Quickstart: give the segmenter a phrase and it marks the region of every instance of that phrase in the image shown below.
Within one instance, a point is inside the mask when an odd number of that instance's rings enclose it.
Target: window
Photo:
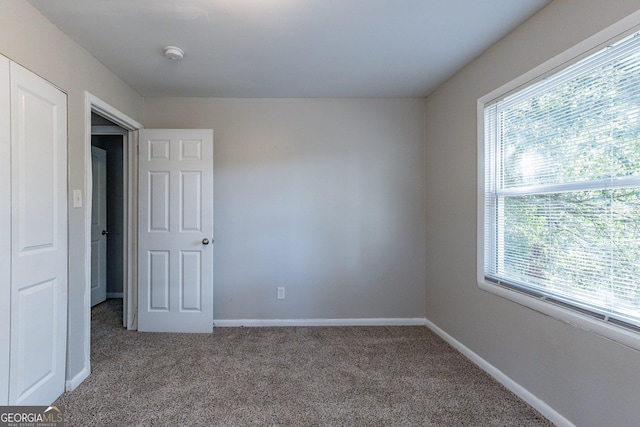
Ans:
[[[495,100],[481,104],[484,126],[482,135],[484,180],[481,193],[482,230],[481,280],[485,286],[511,289],[543,303],[570,309],[604,324],[620,326],[640,332],[640,35],[634,34],[536,82]]]

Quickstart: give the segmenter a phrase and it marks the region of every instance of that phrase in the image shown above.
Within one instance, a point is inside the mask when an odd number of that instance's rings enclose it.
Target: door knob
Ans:
[[[101,234],[103,235],[107,235],[108,233],[108,231],[104,230],[103,229]]]
[[[209,244],[209,240],[208,238],[204,238],[202,241],[203,246],[204,245],[208,245]]]

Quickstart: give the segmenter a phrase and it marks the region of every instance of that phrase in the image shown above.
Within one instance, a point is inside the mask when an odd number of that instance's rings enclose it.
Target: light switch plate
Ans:
[[[82,191],[80,190],[73,190],[73,206],[74,208],[78,208],[82,207]]]

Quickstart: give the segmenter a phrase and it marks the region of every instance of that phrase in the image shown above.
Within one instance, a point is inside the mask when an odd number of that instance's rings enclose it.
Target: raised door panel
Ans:
[[[201,186],[202,178],[201,172],[197,171],[189,171],[180,173],[180,191],[180,213],[181,231],[194,232],[201,232],[201,215],[202,211],[201,206],[202,190]]]
[[[148,226],[149,232],[170,232],[170,184],[169,180],[170,176],[169,172],[165,171],[157,171],[148,173],[149,198],[148,213]]]
[[[165,312],[169,312],[170,272],[170,251],[156,251],[152,250],[148,252],[148,276],[149,274],[148,284],[149,292],[148,311]]]
[[[11,330],[9,403],[21,405],[48,405],[64,391],[66,351],[67,294],[67,118],[66,95],[42,79],[15,63],[11,63],[11,207],[12,211],[11,242]]]
[[[180,311],[191,311],[198,312],[202,310],[201,301],[201,291],[202,269],[201,265],[202,251],[181,251],[180,256]]]

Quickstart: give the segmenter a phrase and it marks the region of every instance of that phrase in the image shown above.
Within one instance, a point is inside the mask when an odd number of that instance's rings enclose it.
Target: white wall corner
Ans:
[[[65,386],[65,391],[68,392],[72,391],[80,385],[85,379],[89,377],[90,373],[90,369],[89,366],[85,366],[85,368],[81,371],[72,379],[66,381]]]
[[[549,420],[559,427],[574,427],[576,426],[546,403],[515,381],[474,352],[451,336],[428,319],[425,319],[425,325],[435,333],[490,375],[500,383],[519,397],[539,412]]]

